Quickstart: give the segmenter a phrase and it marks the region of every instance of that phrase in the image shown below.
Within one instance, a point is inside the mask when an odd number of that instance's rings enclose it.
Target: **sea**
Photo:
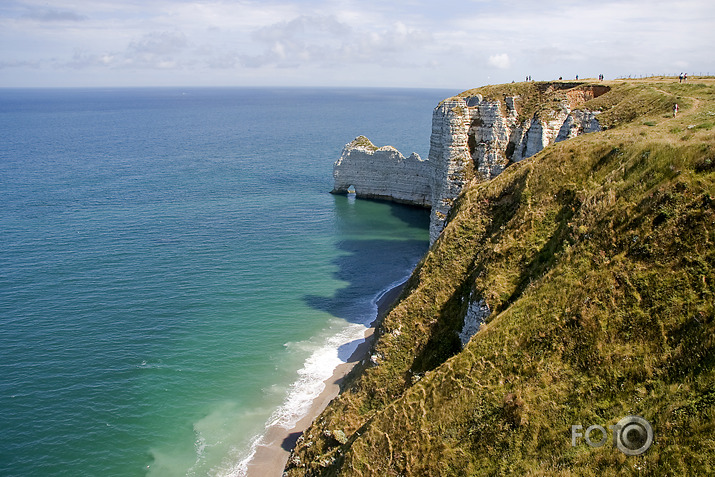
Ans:
[[[393,145],[406,155],[414,151],[427,158],[433,107],[457,91],[405,89],[269,88],[82,88],[74,89],[0,89],[0,476],[240,476],[265,427],[275,422],[290,428],[304,413],[335,367],[349,357],[376,316],[376,300],[387,290],[405,279],[428,248],[428,212],[420,208],[332,195],[332,167],[346,143],[362,133],[378,145]]]

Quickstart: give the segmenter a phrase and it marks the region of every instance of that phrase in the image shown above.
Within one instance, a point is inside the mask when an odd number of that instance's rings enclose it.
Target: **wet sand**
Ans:
[[[329,379],[325,381],[325,389],[312,404],[308,414],[301,419],[291,430],[278,426],[271,426],[263,437],[263,443],[257,447],[254,455],[248,465],[247,477],[281,477],[291,451],[300,435],[339,393],[341,382],[357,363],[366,358],[371,346],[375,327],[378,320],[384,316],[399,296],[406,282],[404,282],[385,293],[378,301],[377,318],[365,332],[365,341],[361,343],[346,362],[339,365]]]

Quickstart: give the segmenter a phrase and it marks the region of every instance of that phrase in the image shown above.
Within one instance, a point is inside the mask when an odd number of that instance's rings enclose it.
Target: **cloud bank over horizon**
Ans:
[[[636,0],[588,2],[505,0],[470,0],[438,2],[401,1],[389,2],[345,0],[269,0],[265,1],[193,0],[55,0],[50,7],[42,0],[8,0],[0,6],[0,87],[37,86],[392,86],[464,89],[482,84],[521,81],[527,74],[538,80],[575,77],[616,76],[689,73],[715,73],[715,61],[707,45],[715,43],[715,4],[706,0],[690,0],[675,2]]]

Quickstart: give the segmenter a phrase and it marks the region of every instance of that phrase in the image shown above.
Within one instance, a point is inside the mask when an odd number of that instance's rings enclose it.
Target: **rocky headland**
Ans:
[[[371,350],[341,384],[340,394],[299,438],[284,470],[286,476],[713,475],[715,471],[715,78],[673,78],[592,82],[520,83],[482,87],[443,101],[434,111],[429,159],[406,158],[391,148],[377,148],[362,137],[347,146],[336,166],[335,193],[345,193],[351,185],[359,196],[394,200],[432,207],[431,247],[409,278],[398,301],[377,325]],[[649,424],[652,440],[618,434],[618,424],[632,415]],[[591,434],[592,440],[604,438],[608,445],[590,446],[582,435],[597,426],[617,431]]]
[[[586,133],[600,131],[599,112],[583,107],[587,102],[607,92],[611,88],[601,85],[556,82],[534,84],[541,101],[536,108],[532,105],[534,91],[527,90],[528,98],[518,94],[505,94],[499,98],[485,98],[483,94],[473,90],[443,101],[433,111],[429,157],[424,161],[415,153],[406,158],[392,146],[377,147],[366,137],[360,136],[346,145],[334,168],[334,186],[332,192],[340,194],[354,191],[357,197],[387,200],[431,208],[430,239],[433,243],[443,228],[455,200],[467,182],[476,178],[483,181],[496,177],[509,165],[535,155],[548,145]]]
[[[397,150],[390,146],[376,147],[366,136],[359,136],[345,146],[340,157],[333,167],[334,185],[332,193],[343,194],[353,191],[359,198],[379,199],[420,206],[431,206],[431,190],[433,179],[430,166],[415,153],[406,158]]]

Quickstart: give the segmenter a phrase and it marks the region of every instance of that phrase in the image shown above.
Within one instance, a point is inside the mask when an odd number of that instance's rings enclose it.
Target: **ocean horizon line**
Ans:
[[[121,85],[114,86],[110,85],[77,85],[55,86],[39,86],[0,86],[0,91],[11,91],[15,90],[30,91],[46,90],[51,91],[63,90],[78,91],[88,90],[93,91],[109,91],[113,90],[130,91],[146,90],[150,91],[163,90],[280,90],[322,90],[345,91],[375,90],[384,91],[455,91],[460,92],[469,89],[468,87],[461,88],[437,87],[399,86],[353,86],[331,85],[207,85]]]

